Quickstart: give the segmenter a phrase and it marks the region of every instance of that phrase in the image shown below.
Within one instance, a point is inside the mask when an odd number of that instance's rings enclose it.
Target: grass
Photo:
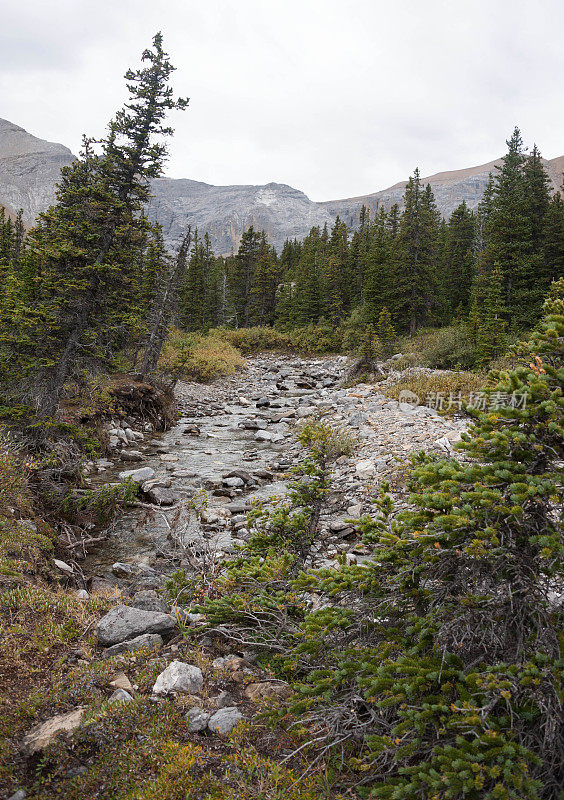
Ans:
[[[399,400],[400,393],[404,391],[411,391],[419,397],[420,403],[425,404],[426,401],[435,402],[441,398],[445,399],[448,406],[448,399],[468,401],[472,394],[480,391],[484,386],[487,379],[485,375],[476,373],[463,371],[424,373],[415,370],[411,372],[407,369],[396,383],[386,388],[385,392],[388,397]]]

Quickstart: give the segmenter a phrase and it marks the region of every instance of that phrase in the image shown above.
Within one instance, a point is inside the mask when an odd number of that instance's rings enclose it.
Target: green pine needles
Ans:
[[[486,392],[490,402],[488,411],[472,410],[474,425],[459,446],[459,458],[446,460],[421,455],[411,472],[411,509],[396,515],[386,485],[375,502],[375,514],[359,521],[370,556],[364,563],[319,570],[307,568],[316,516],[331,486],[326,444],[331,434],[321,424],[308,429],[301,442],[309,449],[289,498],[270,514],[260,508],[251,515],[252,537],[240,559],[227,568],[212,596],[202,604],[215,628],[226,638],[257,646],[272,669],[291,683],[295,695],[272,715],[295,735],[300,754],[308,753],[310,770],[323,763],[343,786],[355,786],[360,796],[388,800],[486,800],[557,800],[563,782],[562,655],[558,637],[562,621],[562,472],[564,412],[564,280],[554,283],[541,326],[519,350],[524,362],[513,372],[496,374]]]

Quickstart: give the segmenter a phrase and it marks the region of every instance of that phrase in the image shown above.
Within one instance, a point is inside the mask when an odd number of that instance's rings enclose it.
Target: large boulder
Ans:
[[[196,666],[179,661],[174,661],[158,676],[153,688],[153,692],[158,695],[164,695],[174,693],[196,694],[201,691],[203,684],[203,676],[201,670]]]
[[[150,633],[157,634],[171,634],[177,622],[169,615],[161,612],[147,611],[123,605],[118,605],[105,615],[99,622],[97,626],[97,636],[99,644],[106,647],[130,640],[142,634]]]
[[[217,734],[222,735],[228,735],[233,729],[243,718],[243,716],[236,706],[229,706],[231,707],[220,708],[209,720],[208,725],[208,729]]]

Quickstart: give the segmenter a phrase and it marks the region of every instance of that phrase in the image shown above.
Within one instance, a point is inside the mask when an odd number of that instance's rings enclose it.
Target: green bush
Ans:
[[[244,354],[251,354],[271,350],[288,351],[292,346],[289,335],[267,326],[255,326],[257,327],[233,329],[219,329],[211,332],[223,340],[228,342]]]
[[[413,338],[404,337],[398,344],[398,350],[404,354],[414,354],[417,363],[421,366],[439,369],[468,369],[473,367],[475,363],[474,347],[469,329],[463,324],[438,329],[422,330]]]
[[[211,332],[203,336],[174,329],[164,346],[159,363],[159,368],[166,373],[171,375],[175,378],[182,378],[199,382],[206,383],[220,377],[233,374],[244,366],[244,360],[238,350],[218,332]]]

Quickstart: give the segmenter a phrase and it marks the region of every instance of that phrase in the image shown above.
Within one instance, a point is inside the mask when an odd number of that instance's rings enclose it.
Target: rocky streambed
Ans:
[[[288,472],[302,455],[295,436],[297,424],[313,416],[333,427],[342,429],[356,440],[353,456],[341,456],[334,470],[331,495],[311,560],[328,567],[341,552],[351,559],[362,557],[364,550],[351,519],[368,512],[379,482],[389,480],[397,489],[397,499],[402,503],[401,478],[408,454],[424,448],[447,456],[465,428],[464,420],[448,420],[426,406],[410,407],[384,397],[384,386],[398,376],[390,365],[388,377],[383,383],[341,388],[348,366],[343,356],[314,359],[269,355],[249,359],[243,373],[212,385],[178,383],[177,397],[182,417],[166,434],[155,435],[150,425],[136,426],[133,420],[113,420],[109,431],[114,457],[88,463],[87,480],[97,487],[129,476],[140,483],[139,499],[112,527],[105,542],[87,558],[85,569],[91,590],[117,589],[120,593],[159,588],[165,574],[179,568],[195,571],[201,558],[227,559],[248,536],[246,514],[256,501],[285,493]]]
[[[342,386],[349,365],[343,356],[304,360],[296,357],[264,356],[249,359],[244,372],[211,386],[182,383],[176,389],[182,416],[173,428],[161,436],[133,419],[113,419],[109,431],[112,457],[87,463],[85,478],[93,487],[116,483],[129,474],[139,487],[138,498],[107,532],[107,538],[87,557],[83,570],[88,586],[77,593],[84,601],[91,595],[111,598],[108,611],[96,623],[96,651],[80,650],[69,654],[66,660],[88,671],[93,660],[112,658],[108,685],[99,684],[89,702],[99,702],[101,696],[118,705],[146,695],[159,708],[181,694],[187,733],[216,737],[226,736],[241,719],[252,719],[266,698],[287,696],[291,688],[257,665],[255,651],[243,647],[233,652],[217,651],[205,631],[198,631],[205,622],[178,598],[172,608],[158,591],[175,570],[182,569],[191,574],[210,574],[248,538],[247,513],[254,503],[286,492],[289,470],[304,455],[296,439],[297,425],[312,417],[347,433],[355,443],[350,455],[339,457],[333,471],[331,489],[308,565],[338,568],[343,555],[351,563],[367,556],[354,520],[368,511],[382,481],[390,482],[397,505],[405,504],[405,465],[409,453],[423,449],[447,455],[465,427],[465,420],[447,420],[431,408],[403,405],[384,396],[385,386],[400,376],[388,362],[384,380],[376,385],[358,384],[349,389]],[[60,732],[68,734],[86,724],[86,708],[82,705],[34,725],[19,745],[26,758],[40,753]],[[192,629],[201,646],[197,659],[189,638],[179,634],[179,624]],[[73,567],[55,560],[58,569],[72,573]],[[147,669],[157,679],[148,683],[142,672]],[[88,770],[88,764],[79,764],[73,774]],[[26,797],[23,788],[10,799]]]

